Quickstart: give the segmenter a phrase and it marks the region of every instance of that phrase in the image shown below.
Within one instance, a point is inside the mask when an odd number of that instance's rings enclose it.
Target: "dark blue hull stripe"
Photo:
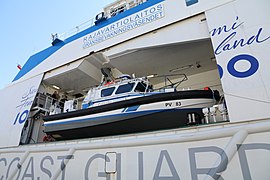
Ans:
[[[170,111],[172,112],[177,111],[194,111],[202,109],[200,108],[190,108],[188,109],[167,109],[157,110],[139,111],[130,111],[127,113],[123,113],[108,115],[99,117],[87,118],[82,119],[70,120],[59,122],[58,122],[47,124],[45,122],[44,126],[51,126],[60,125],[76,123],[84,122],[88,121],[92,121],[102,119],[116,118],[119,117],[123,118],[123,116],[127,116],[124,118],[126,119],[130,118],[128,117],[135,114],[141,116],[157,113],[161,112]]]

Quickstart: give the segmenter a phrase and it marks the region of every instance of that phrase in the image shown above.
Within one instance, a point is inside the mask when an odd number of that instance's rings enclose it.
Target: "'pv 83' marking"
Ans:
[[[181,106],[181,102],[179,101],[175,102],[169,102],[165,103],[165,107],[174,107],[172,106],[180,107]]]

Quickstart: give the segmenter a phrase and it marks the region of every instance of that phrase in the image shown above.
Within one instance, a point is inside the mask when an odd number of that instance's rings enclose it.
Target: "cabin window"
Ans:
[[[135,92],[145,92],[146,88],[147,85],[145,83],[141,82],[139,82],[136,87],[135,90]]]
[[[112,88],[109,88],[101,90],[101,97],[104,97],[112,95],[113,91],[114,91],[115,87],[110,87]]]
[[[188,6],[192,5],[199,2],[197,1],[199,0],[185,0],[186,2],[187,7]]]
[[[133,88],[135,83],[130,83],[126,84],[119,86],[115,94],[118,94],[130,92]]]

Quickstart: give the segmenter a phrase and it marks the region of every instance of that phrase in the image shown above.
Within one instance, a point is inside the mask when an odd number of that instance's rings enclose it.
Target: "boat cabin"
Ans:
[[[105,82],[101,85],[97,87],[93,88],[90,89],[83,102],[82,107],[84,109],[86,108],[93,107],[110,103],[116,102],[133,98],[139,96],[141,96],[146,95],[144,94],[153,90],[153,86],[151,86],[147,78],[133,78],[133,79],[128,75],[123,75],[112,81],[106,82]]]

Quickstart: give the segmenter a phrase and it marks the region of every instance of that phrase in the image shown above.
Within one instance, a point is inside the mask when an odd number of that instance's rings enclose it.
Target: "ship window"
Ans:
[[[119,94],[129,92],[133,89],[134,85],[134,83],[130,83],[123,85],[119,86],[115,94]]]
[[[145,83],[141,82],[139,82],[136,87],[135,90],[135,92],[145,92],[146,88],[147,85]]]
[[[101,90],[101,97],[109,96],[112,95],[113,91],[114,91],[115,87],[110,87],[112,88],[109,88]]]
[[[122,4],[121,4],[118,6],[110,9],[111,18],[112,17],[123,12],[127,9],[126,3]]]
[[[187,7],[188,6],[192,5],[199,2],[197,1],[199,0],[185,0],[186,2]]]

